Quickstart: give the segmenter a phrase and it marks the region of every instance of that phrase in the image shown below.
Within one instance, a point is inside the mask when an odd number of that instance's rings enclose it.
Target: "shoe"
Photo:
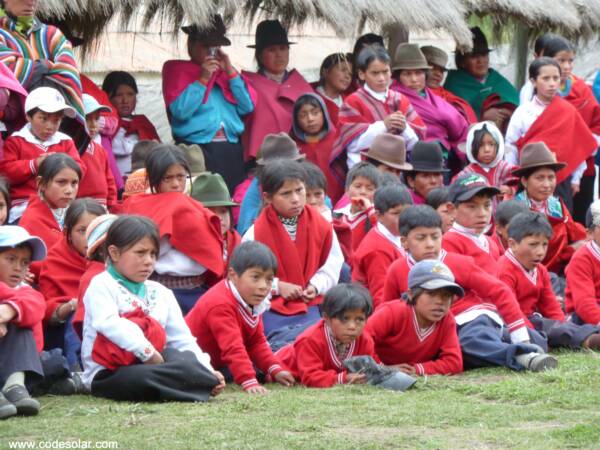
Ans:
[[[600,335],[599,333],[595,333],[591,335],[584,341],[584,347],[589,349],[596,350],[600,350]]]
[[[52,395],[67,396],[78,394],[89,394],[89,392],[82,380],[79,372],[72,372],[69,377],[65,377],[58,380],[51,385],[48,390],[48,393]]]
[[[17,414],[17,408],[5,398],[5,397],[0,391],[0,420],[8,418],[13,416]]]
[[[2,392],[7,400],[15,406],[18,415],[22,415],[29,416],[38,414],[40,407],[40,405],[38,401],[31,397],[29,393],[25,387],[21,385],[13,385]]]
[[[529,365],[529,370],[535,372],[539,372],[547,370],[554,369],[558,366],[558,360],[554,357],[550,355],[543,353],[545,354],[538,354],[531,359]]]

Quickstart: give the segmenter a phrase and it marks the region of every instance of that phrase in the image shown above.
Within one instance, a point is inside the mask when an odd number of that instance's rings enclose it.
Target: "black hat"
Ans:
[[[418,141],[413,147],[410,162],[413,167],[412,172],[447,172],[448,170],[444,168],[444,162],[442,149],[440,145],[437,141],[427,142]]]
[[[231,45],[231,41],[225,36],[226,30],[222,17],[216,13],[212,18],[210,26],[202,27],[196,24],[181,27],[182,31],[187,34],[190,38],[203,43],[208,46],[227,46]]]
[[[501,192],[498,188],[491,186],[486,178],[478,174],[471,173],[462,175],[456,178],[449,188],[449,198],[452,203],[465,202],[477,195],[482,193],[487,194],[493,197],[501,193]]]
[[[288,41],[287,31],[278,20],[264,20],[257,25],[255,36],[255,45],[248,45],[247,48],[257,48],[259,51],[267,47],[275,45],[290,45],[296,43]]]
[[[470,29],[473,37],[473,45],[472,50],[462,53],[469,54],[487,54],[494,49],[489,48],[487,38],[479,27],[474,27]]]

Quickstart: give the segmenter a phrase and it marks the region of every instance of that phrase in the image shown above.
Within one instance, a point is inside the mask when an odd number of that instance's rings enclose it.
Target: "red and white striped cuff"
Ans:
[[[278,373],[284,370],[279,364],[273,364],[273,365],[269,367],[267,371],[268,371],[269,375],[274,376]]]
[[[246,391],[247,390],[253,387],[259,386],[260,385],[257,379],[256,378],[252,378],[241,383],[242,388]]]
[[[416,373],[416,374],[420,375],[424,375],[425,373],[424,366],[420,363],[418,363],[414,365],[414,366]]]

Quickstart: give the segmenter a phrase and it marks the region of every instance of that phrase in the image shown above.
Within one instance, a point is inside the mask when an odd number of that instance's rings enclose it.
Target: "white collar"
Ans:
[[[343,104],[343,97],[340,95],[334,98],[328,96],[323,86],[319,85],[316,89],[321,95],[334,103],[340,108]]]
[[[532,284],[537,285],[538,270],[536,266],[533,270],[528,270],[519,262],[511,249],[507,249],[505,253],[506,257],[510,261],[524,273],[526,277]]]
[[[454,222],[450,230],[456,232],[469,238],[477,244],[481,248],[489,254],[489,243],[484,233],[479,234],[475,233],[472,229],[465,227],[455,222]]]
[[[417,262],[411,254],[407,252],[406,255],[406,259],[409,269],[411,269]],[[446,256],[447,256],[447,252],[443,249],[441,249],[436,259],[439,261],[443,262]]]
[[[373,91],[366,83],[363,86],[364,90],[370,95],[376,99],[380,101],[385,102],[387,98],[389,90],[389,88],[386,88],[386,91],[381,93]]]
[[[265,312],[270,309],[271,305],[270,299],[272,295],[269,293],[260,304],[254,307],[250,306],[244,301],[234,285],[227,280],[226,281],[226,285],[231,291],[233,295],[241,306],[242,306],[244,311],[248,313],[248,308],[249,309],[253,318],[257,318]]]
[[[72,140],[69,136],[61,132],[56,132],[51,138],[46,141],[42,141],[37,138],[31,131],[31,124],[28,123],[22,128],[14,133],[13,132],[13,136],[18,136],[22,138],[26,141],[30,143],[41,147],[45,149],[51,146],[59,143],[64,140]]]
[[[388,240],[399,250],[404,254],[404,250],[402,246],[401,239],[399,236],[396,236],[391,233],[382,223],[378,221],[376,226],[379,233]]]

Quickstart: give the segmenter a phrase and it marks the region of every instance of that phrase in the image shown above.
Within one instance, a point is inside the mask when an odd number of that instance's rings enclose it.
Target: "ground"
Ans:
[[[421,378],[415,388],[405,393],[395,393],[368,386],[344,386],[321,390],[296,387],[291,389],[271,387],[268,396],[250,397],[238,388],[229,386],[223,395],[207,404],[136,404],[107,401],[85,396],[41,398],[42,410],[38,417],[11,419],[0,423],[0,448],[15,448],[15,441],[36,443],[34,448],[67,448],[68,443],[86,445],[86,441],[117,441],[119,449],[193,449],[212,448],[275,449],[464,448],[517,448],[535,449],[572,448],[600,448],[600,353],[586,352],[559,352],[560,368],[544,373],[517,373],[502,369],[480,369],[460,376]]]

